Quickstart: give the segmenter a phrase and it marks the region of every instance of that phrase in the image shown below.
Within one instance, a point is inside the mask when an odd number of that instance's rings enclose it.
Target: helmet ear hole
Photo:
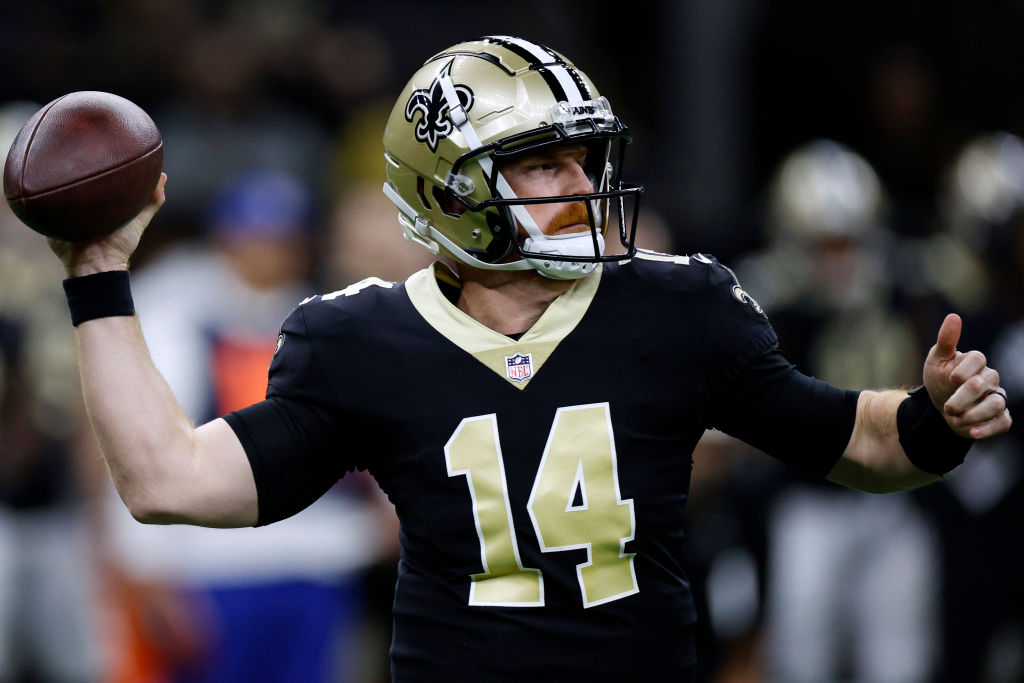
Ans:
[[[488,211],[485,215],[488,227],[493,237],[486,251],[486,258],[491,262],[496,262],[503,258],[511,251],[513,239],[515,232],[507,227],[498,212]],[[502,209],[501,213],[504,214],[506,210]]]
[[[464,214],[466,210],[466,206],[456,198],[450,190],[443,190],[435,184],[432,188],[432,194],[434,199],[445,214],[454,217],[459,217]]]
[[[433,209],[426,197],[424,192],[425,182],[423,176],[417,176],[417,194],[425,209],[429,210]]]

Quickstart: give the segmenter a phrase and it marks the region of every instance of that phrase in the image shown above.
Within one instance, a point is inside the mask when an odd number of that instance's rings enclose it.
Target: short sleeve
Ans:
[[[348,471],[355,467],[338,454],[340,439],[337,424],[330,415],[314,405],[275,397],[223,416],[238,437],[252,468],[258,496],[258,520],[256,526],[261,526],[290,517],[312,504]]]
[[[318,338],[309,329],[306,318],[306,305],[299,305],[283,322],[269,370],[267,398],[280,397],[311,402],[328,407],[335,403],[335,397],[327,375],[323,371],[318,356]]]

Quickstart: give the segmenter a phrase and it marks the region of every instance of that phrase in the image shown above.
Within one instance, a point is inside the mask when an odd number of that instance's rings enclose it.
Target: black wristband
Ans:
[[[969,438],[961,437],[951,430],[940,412],[935,408],[927,391],[923,385],[910,391],[908,397],[900,405],[897,411],[897,426],[900,443],[909,460],[920,470],[933,474],[942,475],[952,470],[963,462],[974,440]]]
[[[118,316],[131,316],[136,314],[130,288],[129,272],[125,270],[114,270],[65,279],[63,283],[73,325],[77,326],[86,321],[98,318]]]

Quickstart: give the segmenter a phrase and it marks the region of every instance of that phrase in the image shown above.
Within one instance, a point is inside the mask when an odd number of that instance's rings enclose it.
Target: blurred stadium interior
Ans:
[[[240,259],[290,259],[304,270],[293,280],[325,292],[373,274],[398,280],[423,265],[425,254],[402,242],[393,209],[379,193],[384,171],[380,137],[394,98],[420,63],[443,47],[484,34],[521,35],[560,51],[586,71],[634,133],[624,176],[647,186],[641,224],[653,249],[711,253],[732,266],[778,328],[784,352],[807,372],[851,388],[920,383],[915,373],[945,312],[956,310],[965,318],[964,342],[986,352],[1019,412],[1024,391],[1024,146],[1024,1],[914,1],[666,0],[631,4],[528,0],[507,4],[351,3],[326,0],[64,0],[0,2],[0,150],[35,108],[71,90],[105,90],[134,100],[149,112],[165,136],[168,202],[147,233],[135,264],[140,274],[185,247],[226,254],[211,222],[222,190],[246,172],[270,167],[299,180],[316,198],[307,241],[282,258],[260,250],[229,259],[256,290],[271,286],[250,276],[272,263]],[[738,443],[710,434],[696,455],[690,536],[691,577],[702,608],[700,681],[1024,681],[1024,557],[1017,525],[1024,491],[1024,450],[1018,427],[981,448],[947,481],[880,505],[846,499],[817,506],[825,486],[806,483]],[[111,548],[107,487],[76,396],[72,338],[59,288],[61,271],[38,237],[0,209],[0,682],[209,680],[196,673],[210,650],[200,608],[184,606],[181,572],[154,588]],[[343,570],[362,593],[354,643],[333,643],[330,680],[385,681],[393,540]],[[65,574],[55,576],[102,626],[78,646],[82,661],[62,662],[54,643],[78,642],[48,620],[19,582],[33,547],[53,543]],[[813,583],[814,569],[829,572],[830,599],[816,601],[780,578],[790,572]],[[363,481],[352,486],[384,540],[396,533]],[[794,157],[815,143],[826,141],[829,157]],[[791,595],[787,617],[776,609],[781,594]],[[837,567],[814,559],[826,546]]]

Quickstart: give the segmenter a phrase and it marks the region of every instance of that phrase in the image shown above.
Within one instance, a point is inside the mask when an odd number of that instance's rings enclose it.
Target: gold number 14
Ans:
[[[556,413],[526,508],[543,553],[579,549],[587,549],[588,561],[575,566],[584,607],[590,607],[638,593],[632,554],[623,552],[624,544],[634,538],[635,524],[632,499],[621,499],[608,402],[560,408]],[[480,606],[540,606],[544,604],[543,574],[539,569],[523,567],[512,518],[495,414],[464,418],[444,447],[448,476],[466,476],[480,547],[483,572],[471,576],[469,604]]]

